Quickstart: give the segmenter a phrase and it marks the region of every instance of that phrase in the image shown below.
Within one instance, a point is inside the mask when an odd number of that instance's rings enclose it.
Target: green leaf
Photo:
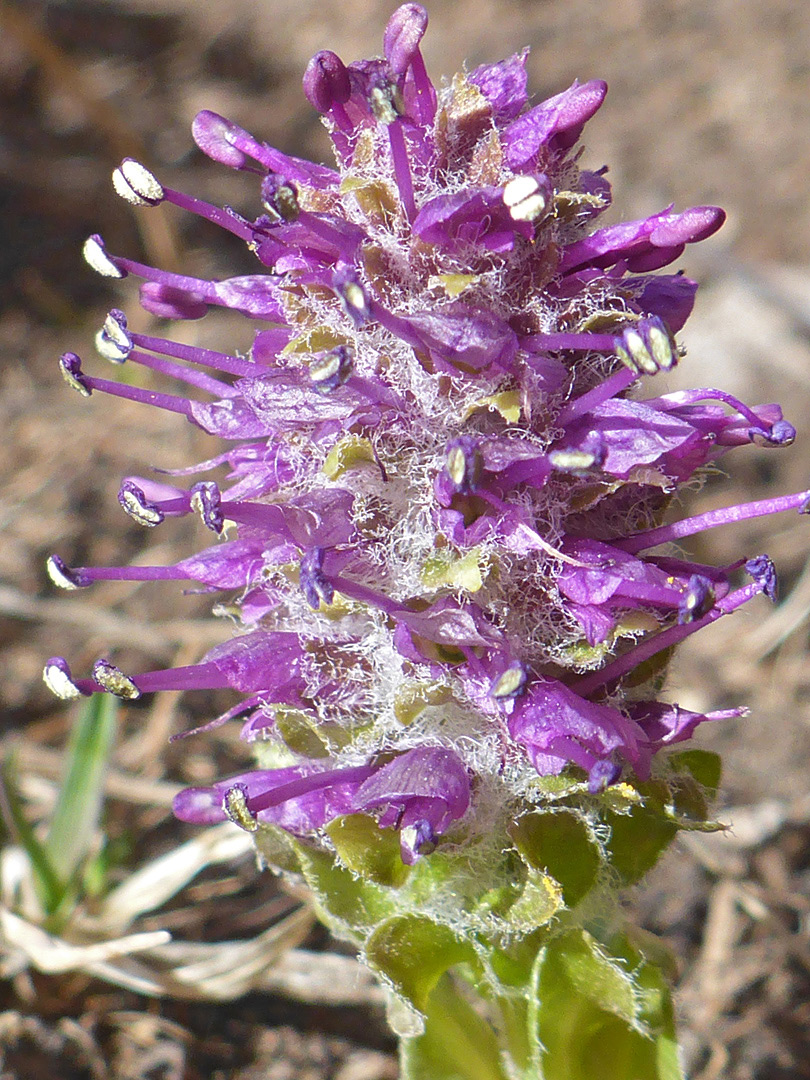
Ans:
[[[719,787],[722,770],[722,761],[719,754],[696,748],[672,754],[668,759],[670,766],[677,772],[688,772],[705,791],[710,798],[714,798]]]
[[[336,818],[325,827],[343,864],[351,871],[380,885],[389,886],[399,886],[407,879],[409,870],[402,862],[398,832],[393,829],[382,829],[371,816],[359,813]]]
[[[85,703],[72,730],[66,754],[66,767],[64,777],[45,843],[45,851],[58,876],[66,882],[75,875],[92,850],[99,825],[105,777],[117,725],[118,699],[109,694],[94,694]]]
[[[390,889],[362,879],[337,863],[334,855],[299,842],[295,846],[300,868],[311,890],[321,919],[339,936],[347,936],[358,945],[362,945],[369,931],[395,913],[396,894]]]
[[[437,923],[425,916],[411,915],[398,915],[386,920],[376,927],[366,942],[365,957],[370,967],[383,976],[388,983],[420,1013],[426,1013],[429,998],[440,977],[453,965],[465,962],[474,963],[476,958],[472,945],[462,940],[448,927]]]
[[[275,711],[275,727],[287,747],[296,754],[312,759],[329,757],[329,753],[323,741],[319,736],[315,724],[306,714],[299,710],[278,707]]]
[[[497,1038],[491,1026],[469,1003],[448,975],[439,980],[430,998],[430,1005],[423,1034],[402,1040],[400,1061],[401,1069],[401,1080],[508,1080],[501,1064]]]
[[[572,986],[584,997],[592,1001],[600,1007],[619,1016],[629,1024],[637,1020],[639,1009],[632,981],[623,968],[608,956],[591,936],[586,931],[575,931],[555,940],[549,947],[550,952],[557,955],[559,964]]]
[[[509,929],[518,933],[532,932],[546,924],[564,907],[563,892],[556,880],[545,873],[529,869],[526,882],[522,892],[505,917]]]
[[[533,1034],[543,1080],[662,1080],[681,1080],[668,991],[662,978],[649,964],[630,972],[608,957],[587,934],[571,933],[552,942],[538,957],[534,989]],[[643,1026],[653,1020],[660,1022],[659,1029],[646,1033]]]
[[[259,822],[259,827],[253,835],[258,853],[268,864],[278,870],[287,871],[291,873],[301,873],[300,853],[304,845],[297,841],[288,833],[280,827]]]
[[[610,865],[620,874],[625,884],[633,884],[642,878],[655,864],[678,832],[678,825],[664,816],[662,807],[656,812],[646,806],[632,807],[629,813],[619,814],[609,812],[604,816],[612,831],[607,845]]]
[[[560,884],[566,906],[573,907],[587,894],[596,882],[602,859],[601,851],[590,828],[580,816],[568,811],[548,811],[543,813],[527,814],[511,824],[508,831],[517,848],[529,866],[550,875]]]

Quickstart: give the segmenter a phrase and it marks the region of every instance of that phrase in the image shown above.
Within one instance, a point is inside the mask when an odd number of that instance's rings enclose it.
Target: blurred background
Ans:
[[[108,651],[130,670],[190,663],[230,632],[203,597],[113,582],[74,597],[53,593],[43,563],[54,549],[70,564],[169,563],[192,551],[194,527],[178,521],[151,535],[122,515],[115,499],[122,474],[177,467],[212,456],[207,438],[175,418],[96,395],[90,403],[67,391],[55,367],[61,350],[92,353],[92,338],[110,305],[126,307],[139,330],[151,325],[136,309],[136,285],[109,286],[81,262],[81,241],[100,231],[111,251],[196,275],[230,275],[253,268],[251,256],[216,230],[163,208],[137,212],[114,197],[108,176],[123,155],[137,157],[173,187],[256,215],[250,180],[211,164],[194,148],[188,126],[199,108],[213,108],[289,153],[329,161],[327,137],[299,89],[308,57],[327,46],[349,60],[379,54],[382,30],[394,5],[380,0],[61,0],[0,0],[0,545],[0,696],[3,754],[15,753],[13,804],[36,826],[53,814],[75,709],[57,704],[40,683],[43,659],[64,652],[79,672]],[[668,385],[722,386],[752,403],[779,400],[800,434],[792,450],[737,450],[692,498],[691,512],[808,487],[810,425],[810,5],[781,0],[432,0],[424,54],[434,80],[530,46],[529,78],[535,101],[558,92],[575,79],[605,78],[611,87],[605,106],[586,128],[584,160],[590,168],[610,164],[614,222],[674,205],[719,203],[730,213],[724,229],[677,264],[703,283],[695,313],[681,336],[689,353]],[[376,993],[268,874],[258,878],[247,850],[195,851],[186,876],[151,894],[148,880],[118,932],[171,933],[187,952],[103,955],[45,962],[60,942],[85,949],[116,928],[104,895],[196,835],[172,820],[167,809],[176,786],[238,769],[247,759],[234,728],[169,746],[168,735],[209,719],[225,702],[162,695],[119,712],[101,811],[105,845],[93,829],[87,846],[100,870],[45,942],[7,913],[20,909],[14,847],[7,835],[0,869],[0,1058],[3,1077],[232,1078],[236,1080],[383,1080],[397,1076]],[[751,716],[701,733],[701,743],[725,755],[721,818],[734,826],[728,837],[694,834],[666,859],[628,904],[676,951],[686,1061],[693,1080],[788,1080],[810,1076],[810,672],[806,655],[810,601],[810,522],[789,514],[723,530],[692,545],[699,558],[720,563],[768,551],[781,571],[781,600],[723,621],[683,649],[671,677],[672,698],[700,711],[748,703]],[[247,348],[251,329],[224,315],[180,328],[188,342]],[[235,941],[244,948],[203,973],[179,977],[199,943]]]

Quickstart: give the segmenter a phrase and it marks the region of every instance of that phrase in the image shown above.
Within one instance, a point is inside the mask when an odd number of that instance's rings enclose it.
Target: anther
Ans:
[[[258,828],[258,820],[249,808],[247,794],[247,788],[241,784],[236,784],[224,794],[222,806],[224,812],[231,822],[247,832],[256,832]]]
[[[48,660],[43,669],[43,680],[48,688],[54,695],[63,700],[74,700],[82,696],[81,692],[74,682],[67,662],[62,657],[53,657]]]
[[[308,603],[313,610],[318,610],[322,600],[327,606],[333,603],[335,589],[323,572],[324,549],[320,547],[315,547],[308,550],[303,556],[300,563],[299,579],[301,588]]]
[[[92,235],[85,242],[83,246],[83,257],[91,268],[103,276],[120,279],[126,276],[126,272],[119,268],[107,254],[101,237],[97,235]]]
[[[194,485],[191,490],[191,507],[200,517],[205,526],[218,535],[222,534],[225,521],[221,506],[221,494],[218,485],[211,481],[206,481]]]
[[[157,206],[164,198],[164,190],[154,175],[142,165],[133,159],[125,158],[119,167],[115,169],[112,175],[113,188],[117,194],[132,205],[147,206]]]
[[[261,198],[262,204],[272,218],[276,221],[294,222],[299,217],[300,209],[295,185],[275,173],[271,173],[263,181],[261,187]]]
[[[108,661],[100,658],[93,666],[93,677],[98,684],[102,686],[104,690],[115,696],[124,700],[136,700],[141,696],[141,692],[133,680]]]
[[[369,90],[369,103],[375,118],[381,123],[388,126],[396,122],[404,112],[404,105],[399,91],[395,84],[387,82],[380,81]]]
[[[46,562],[46,571],[51,582],[57,587],[70,591],[88,587],[92,582],[78,571],[73,570],[67,566],[59,556],[51,555]]]
[[[773,563],[767,555],[761,555],[748,560],[745,564],[746,571],[756,583],[760,585],[765,596],[773,602],[776,602],[778,585],[777,574]]]
[[[353,369],[353,351],[350,346],[340,345],[313,359],[309,366],[309,375],[316,388],[322,392],[328,392],[345,383],[352,373]]]
[[[542,183],[537,177],[529,175],[518,175],[509,180],[504,186],[502,197],[512,219],[516,221],[537,222],[547,214],[551,203],[551,192],[547,183]]]
[[[497,700],[507,700],[516,698],[523,692],[527,679],[527,673],[525,667],[519,663],[514,663],[494,681],[490,690],[491,696]]]
[[[660,371],[668,371],[675,367],[678,357],[675,345],[663,322],[656,317],[639,322],[635,327],[628,327],[618,339],[615,347],[616,355],[631,371],[641,374],[654,375]]]
[[[594,764],[589,771],[588,786],[588,792],[594,795],[600,793],[616,782],[621,774],[621,766],[606,759],[601,759]]]
[[[683,625],[688,624],[704,616],[714,607],[716,599],[715,592],[711,582],[706,578],[700,575],[695,574],[690,576],[685,591],[680,600],[678,610],[678,624]]]
[[[480,449],[476,440],[468,436],[461,436],[449,443],[446,450],[445,465],[447,472],[458,491],[463,492],[471,492],[479,482],[483,463]]]
[[[107,316],[102,327],[98,332],[95,339],[96,349],[103,358],[113,363],[124,363],[132,351],[134,344],[128,331],[126,315],[118,309],[112,309]]]
[[[434,851],[437,845],[437,836],[430,822],[426,819],[421,819],[401,830],[401,844],[407,851],[412,852],[414,857],[430,854]]]
[[[144,491],[130,480],[124,480],[118,494],[118,501],[125,512],[139,524],[145,527],[154,527],[163,522],[165,515],[159,507],[147,501]]]
[[[83,376],[81,368],[81,361],[77,353],[67,352],[60,357],[59,364],[61,373],[66,383],[83,397],[89,398],[93,392]]]
[[[340,299],[346,312],[358,326],[362,325],[370,319],[370,307],[367,295],[354,270],[348,266],[337,270],[333,278],[333,288]]]

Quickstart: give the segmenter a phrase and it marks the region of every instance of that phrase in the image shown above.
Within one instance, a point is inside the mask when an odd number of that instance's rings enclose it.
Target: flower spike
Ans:
[[[171,565],[69,566],[55,554],[46,565],[53,585],[73,591],[105,580],[208,593],[235,633],[193,664],[129,674],[105,657],[80,679],[60,656],[46,662],[44,681],[63,700],[104,692],[128,702],[162,691],[226,692],[231,698],[218,715],[176,738],[200,735],[238,718],[258,765],[175,796],[176,817],[200,825],[229,822],[252,835],[266,859],[315,888],[319,912],[381,971],[411,1044],[403,1065],[433,1076],[434,1007],[464,986],[459,1015],[485,1027],[472,1053],[520,1030],[519,1047],[498,1048],[480,1074],[568,1076],[572,1054],[550,1061],[561,1038],[534,1004],[538,987],[552,986],[556,999],[588,1019],[594,1046],[605,1016],[611,1047],[626,1024],[632,1044],[617,1055],[646,1077],[672,1061],[667,1014],[661,982],[627,938],[613,964],[602,917],[616,881],[634,881],[678,829],[706,827],[705,792],[715,772],[698,750],[677,754],[700,724],[741,716],[741,708],[698,713],[659,698],[670,649],[761,595],[776,600],[776,570],[768,556],[743,553],[730,565],[710,566],[673,547],[708,529],[790,510],[808,513],[810,490],[678,518],[679,497],[725,454],[755,445],[787,448],[797,435],[777,404],[752,405],[712,386],[669,392],[661,384],[686,353],[677,338],[692,310],[697,284],[678,271],[658,273],[724,222],[718,207],[668,208],[639,220],[601,226],[612,197],[605,168],[585,169],[577,140],[606,97],[606,84],[592,79],[530,105],[525,51],[433,85],[421,54],[429,16],[418,3],[405,3],[390,15],[379,58],[349,62],[322,50],[307,65],[302,86],[334,144],[335,169],[287,155],[214,111],[196,115],[192,138],[212,161],[242,173],[254,205],[245,216],[167,186],[136,160],[125,158],[112,175],[116,192],[135,206],[175,205],[238,238],[255,257],[254,272],[217,281],[166,271],[107,251],[100,235],[85,241],[85,260],[108,279],[138,278],[142,308],[164,321],[203,320],[214,306],[232,312],[243,331],[224,352],[169,331],[141,333],[114,307],[95,339],[102,360],[151,369],[172,388],[100,378],[71,351],[59,359],[65,382],[86,399],[98,391],[176,413],[223,443],[199,463],[123,479],[117,499],[127,515],[146,529],[182,517],[200,540],[194,553]],[[486,983],[487,1005],[532,1018],[497,1033],[467,1001],[475,983]],[[444,976],[456,963],[467,966],[464,980]]]

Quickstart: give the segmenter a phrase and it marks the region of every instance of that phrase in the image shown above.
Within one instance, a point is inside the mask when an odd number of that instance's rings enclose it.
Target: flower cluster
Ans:
[[[675,339],[691,311],[697,285],[680,273],[655,273],[721,226],[724,214],[715,207],[663,211],[643,220],[599,226],[612,197],[604,170],[581,169],[577,141],[606,94],[603,82],[577,84],[537,106],[529,104],[524,52],[433,86],[419,51],[428,16],[418,4],[404,4],[387,23],[383,58],[344,64],[333,52],[320,52],[307,67],[303,87],[335,143],[336,169],[284,155],[217,114],[203,111],[193,123],[194,140],[213,161],[249,174],[261,206],[255,221],[171,189],[129,158],[113,174],[116,191],[134,205],[176,204],[245,240],[261,267],[255,274],[213,282],[170,273],[109,253],[98,235],[85,243],[86,261],[109,278],[140,277],[142,306],[159,319],[196,319],[220,305],[260,324],[246,353],[225,354],[131,331],[121,310],[110,311],[96,342],[106,360],[146,365],[190,388],[190,396],[151,391],[86,374],[74,352],[60,359],[64,378],[82,395],[104,391],[177,413],[231,447],[187,473],[227,469],[226,481],[204,480],[188,488],[135,475],[122,481],[122,508],[145,528],[192,513],[217,539],[172,566],[68,567],[55,555],[48,564],[54,582],[72,590],[102,579],[193,582],[227,594],[243,631],[192,666],[130,675],[101,658],[89,678],[74,679],[64,658],[49,660],[45,680],[63,698],[104,690],[130,700],[150,691],[232,688],[243,698],[214,724],[239,716],[265,767],[177,796],[178,816],[202,824],[230,818],[251,831],[268,824],[328,846],[323,829],[345,814],[365,814],[398,833],[403,862],[490,833],[539,804],[543,777],[566,775],[587,800],[627,776],[648,777],[657,751],[689,738],[699,723],[740,712],[698,714],[656,699],[659,678],[671,646],[759,594],[775,597],[775,570],[762,554],[723,567],[701,566],[666,545],[721,524],[806,506],[810,491],[664,523],[680,488],[737,445],[788,446],[796,435],[776,404],[751,407],[713,387],[642,397],[643,384],[674,368],[681,354]]]

